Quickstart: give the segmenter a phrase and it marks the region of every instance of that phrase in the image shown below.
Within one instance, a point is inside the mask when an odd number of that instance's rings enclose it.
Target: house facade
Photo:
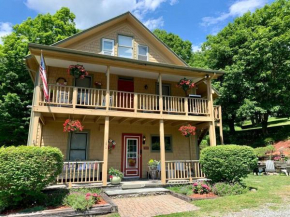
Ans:
[[[222,75],[219,71],[199,69],[190,67],[155,36],[139,21],[130,13],[126,13],[107,21],[50,46],[35,44],[29,44],[30,55],[25,59],[27,68],[34,83],[34,92],[28,141],[28,145],[58,147],[64,155],[65,162],[63,172],[58,178],[57,183],[91,182],[99,182],[106,187],[108,179],[107,171],[111,167],[121,170],[124,174],[124,178],[148,178],[147,162],[151,159],[160,160],[160,178],[162,183],[177,179],[191,179],[203,176],[199,163],[199,143],[208,131],[211,146],[216,146],[216,127],[218,127],[222,144],[222,131],[221,106],[213,106],[213,99],[219,95],[211,86],[211,81]],[[45,99],[39,72],[39,67],[41,60],[41,53],[44,58],[47,75],[49,94],[49,100]],[[84,127],[84,131],[71,133],[63,132],[63,124],[67,119],[80,121]],[[68,66],[81,64],[89,74],[83,78],[76,78],[68,73]],[[191,79],[195,84],[188,94],[176,85],[181,78]],[[185,137],[178,131],[179,127],[188,124],[196,127],[196,136]]]

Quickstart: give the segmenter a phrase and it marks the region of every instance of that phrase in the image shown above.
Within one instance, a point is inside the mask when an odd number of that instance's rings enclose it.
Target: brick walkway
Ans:
[[[118,207],[119,213],[121,217],[148,217],[165,214],[175,213],[180,212],[193,211],[199,209],[192,204],[186,202],[171,195],[159,195],[157,196],[134,197],[126,198],[118,198],[113,200]]]

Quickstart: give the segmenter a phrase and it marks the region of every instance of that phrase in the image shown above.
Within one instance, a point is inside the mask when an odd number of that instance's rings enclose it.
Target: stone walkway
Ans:
[[[171,195],[167,194],[166,195],[150,196],[141,197],[137,197],[119,198],[113,199],[114,203],[118,206],[118,211],[121,217],[150,217],[165,214],[175,213],[180,212],[193,211],[199,209],[192,204],[186,202]]]

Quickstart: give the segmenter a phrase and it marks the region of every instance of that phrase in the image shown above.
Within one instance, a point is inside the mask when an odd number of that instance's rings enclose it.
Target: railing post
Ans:
[[[184,103],[184,108],[185,106],[184,110],[185,108],[185,115],[188,116],[188,99],[186,96]]]
[[[158,77],[159,83],[159,106],[160,114],[163,114],[163,102],[162,87],[162,74],[159,73],[159,79]]]
[[[107,66],[107,70],[106,74],[107,78],[107,82],[106,85],[107,83],[106,96],[106,111],[107,111],[109,110],[110,102],[109,103],[110,99],[110,66]]]
[[[137,93],[134,93],[134,112],[137,113],[138,100],[138,96]]]
[[[72,100],[73,108],[76,108],[77,100],[78,91],[77,87],[74,87],[73,90],[73,96]]]

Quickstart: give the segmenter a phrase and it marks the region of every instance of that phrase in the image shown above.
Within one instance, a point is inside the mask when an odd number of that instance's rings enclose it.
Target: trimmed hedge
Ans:
[[[214,183],[218,182],[222,182],[233,183],[240,182],[242,178],[245,178],[257,165],[257,157],[254,152],[254,149],[248,146],[228,145],[219,145],[221,146],[210,147],[204,148],[201,152],[200,162],[202,166],[203,171],[207,178],[211,179]]]
[[[1,147],[0,150],[0,200],[2,200],[0,211],[3,210],[4,206],[9,206],[9,207],[17,205],[21,203],[30,203],[40,196],[43,189],[45,187],[49,184],[54,182],[57,176],[62,172],[63,162],[63,156],[61,152],[58,148],[48,147],[42,147],[22,146],[16,147],[12,146],[7,148]]]

